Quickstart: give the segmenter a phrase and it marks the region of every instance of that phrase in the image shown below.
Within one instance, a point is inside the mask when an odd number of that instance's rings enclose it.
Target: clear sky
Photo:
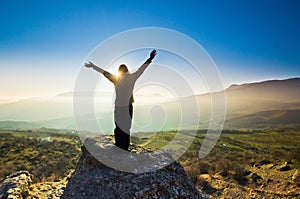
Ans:
[[[132,28],[149,27],[162,27],[172,29],[183,33],[193,38],[205,48],[217,65],[223,78],[225,87],[235,83],[251,82],[269,79],[281,79],[300,76],[300,1],[295,0],[285,1],[238,1],[148,1],[77,1],[73,0],[65,1],[54,0],[50,1],[26,0],[14,1],[2,0],[0,4],[0,75],[0,102],[22,97],[39,96],[52,96],[59,93],[73,90],[75,81],[81,65],[92,49],[98,44],[112,35]]]

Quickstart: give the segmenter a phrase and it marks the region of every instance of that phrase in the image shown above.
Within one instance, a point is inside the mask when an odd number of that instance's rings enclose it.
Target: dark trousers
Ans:
[[[132,119],[133,109],[133,107],[131,103],[129,106],[115,106],[115,130],[114,128],[115,142],[116,146],[117,146],[122,149],[127,150],[128,150],[130,141],[130,131]]]

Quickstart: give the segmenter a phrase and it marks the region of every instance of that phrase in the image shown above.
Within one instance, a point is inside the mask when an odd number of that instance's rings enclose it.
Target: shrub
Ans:
[[[233,164],[230,160],[222,158],[223,159],[219,159],[215,164],[215,173],[219,173],[221,175],[225,177],[228,176],[229,172],[229,171],[233,169]]]
[[[203,161],[203,160],[199,162],[199,169],[201,174],[212,174],[214,169],[211,163],[207,161]]]
[[[193,166],[188,166],[184,168],[187,174],[191,180],[194,184],[197,184],[199,173],[200,175],[200,171],[198,166],[195,166],[191,165]]]
[[[210,194],[216,191],[206,179],[200,176],[199,177],[196,185],[202,190],[209,194]]]

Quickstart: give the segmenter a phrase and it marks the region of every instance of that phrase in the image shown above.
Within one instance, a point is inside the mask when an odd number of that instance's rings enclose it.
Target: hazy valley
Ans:
[[[227,129],[256,128],[261,128],[276,127],[284,125],[300,125],[300,78],[284,80],[273,80],[261,82],[238,85],[233,85],[224,90],[226,97],[226,118],[224,127]],[[73,114],[73,92],[58,95],[52,98],[41,99],[37,98],[24,100],[7,104],[0,104],[0,127],[13,129],[18,128],[22,129],[39,128],[43,127],[61,129],[75,129]],[[195,100],[198,104],[198,108],[200,111],[200,123],[198,128],[207,130],[211,115],[211,95],[218,97],[218,93],[212,93],[187,97],[180,99],[171,99],[167,97],[158,95],[140,96],[136,96],[135,111],[133,122],[133,131],[138,132],[143,130],[146,125],[147,131],[168,130],[175,130],[180,120],[180,103],[184,104],[187,108],[192,110],[195,107],[189,107],[190,100]],[[96,92],[94,106],[97,119],[102,128],[105,133],[110,133],[113,129],[113,93],[106,93]],[[98,132],[100,129],[87,127],[85,130]],[[190,114],[186,120],[193,121],[196,115]],[[150,121],[154,118],[158,118],[166,123],[160,124],[160,121]],[[183,128],[196,128],[187,124],[182,124]],[[141,104],[139,100],[146,102]],[[85,119],[85,114],[81,116]],[[152,115],[148,115],[149,111]]]

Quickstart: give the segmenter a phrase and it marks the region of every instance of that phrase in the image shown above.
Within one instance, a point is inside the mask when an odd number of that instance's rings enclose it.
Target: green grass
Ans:
[[[70,170],[75,168],[79,156],[81,143],[77,136],[70,134],[46,131],[42,130],[34,131],[0,131],[0,179],[18,170],[27,170],[34,175],[34,182],[64,178]]]
[[[221,135],[212,151],[203,159],[198,159],[198,153],[206,134],[206,130],[199,130],[187,150],[178,160],[184,167],[190,177],[198,187],[214,194],[213,190],[207,181],[198,178],[202,174],[208,174],[212,176],[219,174],[224,177],[223,183],[236,183],[236,186],[246,186],[259,189],[261,185],[258,185],[245,178],[246,171],[254,171],[263,176],[269,176],[273,181],[266,186],[276,189],[282,185],[290,189],[291,184],[284,184],[282,175],[286,175],[286,173],[282,173],[275,169],[268,169],[267,166],[259,168],[254,166],[263,160],[268,160],[274,165],[281,165],[285,162],[291,162],[292,170],[290,176],[296,169],[300,169],[300,128],[277,128],[279,129],[257,130],[224,130]],[[41,129],[36,131],[18,131],[0,130],[0,179],[18,170],[27,170],[33,174],[35,182],[45,181],[49,181],[65,177],[69,171],[75,168],[80,152],[81,142],[77,135],[57,130]],[[146,148],[158,149],[167,145],[178,135],[174,130],[169,132],[149,133],[141,133],[140,136],[132,137],[131,141]],[[177,142],[173,143],[170,148],[175,153],[187,146],[186,140],[193,138],[190,130],[180,134]],[[216,179],[211,182],[218,182]],[[47,138],[51,137],[50,142]]]
[[[247,131],[226,131],[222,133],[218,141],[210,154],[203,159],[208,160],[217,159],[223,157],[227,157],[230,159],[242,159],[242,161],[249,161],[249,158],[255,157],[255,158],[267,156],[272,159],[279,159],[282,161],[294,161],[299,164],[300,158],[297,154],[300,154],[300,129],[287,129],[284,132],[276,130]],[[140,140],[136,142],[147,148],[157,149],[168,144],[175,136],[177,132],[162,132],[151,136],[143,142]],[[191,145],[186,153],[196,158],[202,143],[205,136],[201,130],[195,137]],[[180,140],[183,141],[176,143],[178,148],[184,147],[186,143],[183,142],[185,137],[181,136]]]
[[[300,128],[278,128],[280,129],[262,130],[244,130],[240,131],[234,130],[224,130],[213,149],[207,156],[202,159],[198,159],[198,153],[205,136],[205,130],[198,131],[198,132],[189,148],[178,160],[183,166],[194,183],[200,188],[208,193],[213,197],[219,198],[221,193],[226,197],[230,197],[227,192],[221,191],[227,186],[228,190],[235,192],[248,192],[242,187],[246,186],[250,189],[261,190],[261,194],[269,193],[280,193],[282,197],[289,194],[288,189],[292,192],[298,192],[300,184],[290,182],[291,176],[295,171],[300,169]],[[176,132],[161,132],[155,135],[151,135],[148,140],[143,141],[139,140],[140,144],[147,148],[157,149],[164,145],[169,144],[163,139],[168,138],[168,140],[175,137]],[[264,178],[263,183],[252,182],[249,178],[249,172],[253,172],[257,173]],[[284,162],[291,162],[292,170],[286,173],[279,172],[277,167],[286,163]],[[209,181],[198,177],[202,174],[208,174],[212,177],[219,174],[223,177],[222,180],[216,179]],[[177,143],[177,147],[174,147],[174,152],[184,146],[183,140],[188,137],[181,137],[182,142]],[[261,167],[257,166],[263,160],[271,161],[271,164]],[[249,193],[248,193],[244,193],[247,198]],[[274,164],[275,168],[269,168]],[[265,188],[266,190],[261,188],[262,184]],[[271,194],[270,197],[277,196]]]

